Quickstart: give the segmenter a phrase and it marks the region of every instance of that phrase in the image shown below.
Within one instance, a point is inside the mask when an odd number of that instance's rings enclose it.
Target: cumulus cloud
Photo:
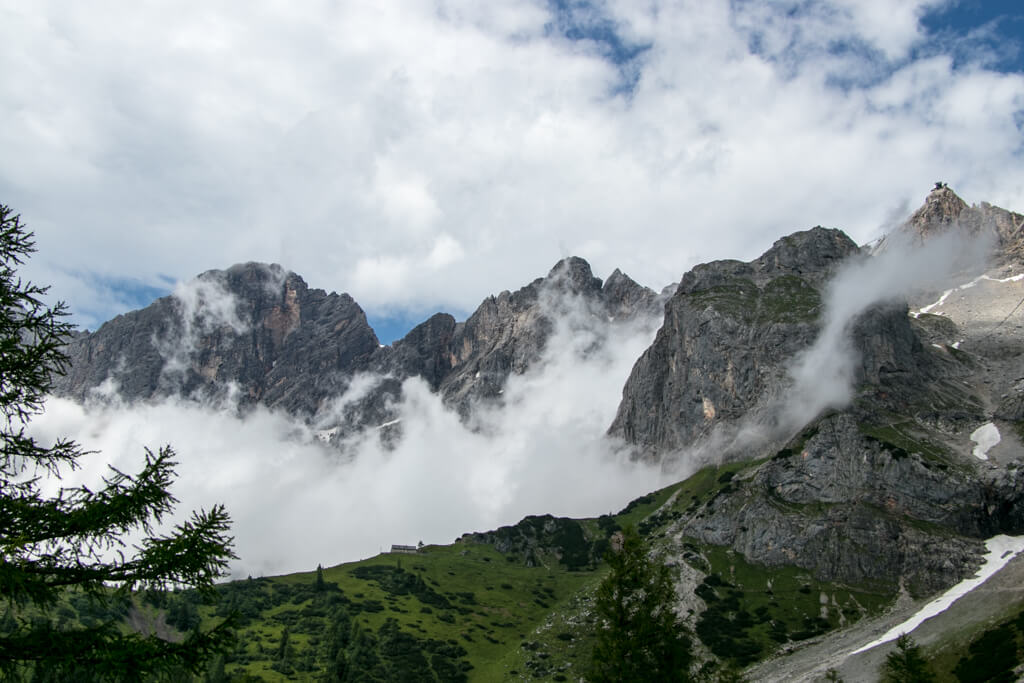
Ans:
[[[30,267],[91,326],[122,309],[112,300],[106,307],[82,272],[117,275],[157,286],[155,272],[180,278],[247,259],[282,263],[319,287],[349,292],[366,308],[471,310],[488,292],[518,287],[565,252],[583,256],[605,273],[617,266],[657,289],[698,262],[723,257],[752,258],[782,233],[818,223],[843,228],[863,242],[893,204],[918,204],[933,180],[943,178],[968,199],[1019,208],[1022,201],[1019,117],[1024,107],[1024,75],[998,72],[929,49],[919,16],[936,3],[833,0],[818,2],[593,2],[560,14],[556,3],[513,1],[424,5],[396,0],[365,4],[307,3],[302,9],[255,1],[242,12],[228,3],[187,2],[169,10],[147,4],[75,6],[46,0],[4,9],[0,133],[0,193],[39,234],[40,257]]]
[[[289,572],[371,556],[392,543],[449,543],[461,533],[514,523],[527,514],[596,515],[619,510],[626,502],[667,482],[657,466],[632,462],[625,447],[604,437],[632,363],[653,339],[655,321],[627,323],[606,320],[572,297],[558,298],[545,294],[555,325],[542,359],[523,374],[511,376],[504,388],[502,407],[479,406],[472,426],[467,425],[418,379],[406,380],[397,410],[403,437],[392,450],[384,447],[372,427],[343,454],[328,445],[317,423],[310,424],[258,407],[240,416],[227,393],[216,403],[174,399],[125,406],[112,396],[84,405],[53,397],[31,428],[41,440],[70,435],[98,453],[63,483],[97,481],[108,462],[129,473],[140,464],[144,446],[174,445],[180,461],[174,492],[185,511],[223,501],[233,516],[239,561],[231,569],[236,576]],[[332,408],[339,411],[370,389],[379,377],[357,377]]]

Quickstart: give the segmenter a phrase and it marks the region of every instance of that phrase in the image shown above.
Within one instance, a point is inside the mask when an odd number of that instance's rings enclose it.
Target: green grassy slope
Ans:
[[[641,533],[652,555],[664,554],[677,573],[680,605],[700,644],[700,657],[717,661],[718,670],[739,668],[787,651],[885,608],[895,597],[890,586],[844,585],[819,581],[807,570],[789,566],[767,567],[751,563],[735,551],[673,533],[673,523],[694,514],[711,499],[739,490],[759,461],[704,468],[685,480],[637,499],[618,514],[589,519],[529,517],[518,524],[486,533],[468,534],[449,546],[425,546],[414,554],[383,554],[369,559],[303,573],[230,582],[216,587],[217,600],[206,601],[191,591],[139,593],[134,600],[98,608],[81,596],[69,595],[58,615],[72,624],[123,618],[126,628],[153,629],[172,639],[198,624],[207,629],[231,613],[238,619],[238,643],[219,663],[226,675],[209,681],[317,681],[346,668],[361,675],[346,680],[452,681],[579,680],[589,660],[598,623],[592,613],[595,593],[607,570],[600,559],[615,531],[631,525]],[[1024,653],[1024,620],[1013,613],[1002,629],[967,649],[980,632],[930,654],[942,680],[957,680],[952,671],[963,660],[997,650],[1004,659]]]
[[[733,666],[742,666],[879,609],[893,596],[867,588],[819,583],[805,571],[790,567],[767,568],[749,564],[738,553],[687,539],[666,539],[666,526],[706,499],[729,492],[732,477],[757,462],[705,468],[688,479],[637,499],[617,515],[577,520],[533,516],[514,526],[482,534],[469,534],[449,546],[425,546],[417,554],[389,554],[311,572],[233,582],[219,587],[217,604],[204,605],[188,593],[172,595],[165,609],[177,616],[190,610],[180,605],[192,601],[205,626],[233,611],[241,616],[238,647],[226,656],[225,671],[237,680],[317,680],[340,661],[390,680],[576,680],[590,656],[596,624],[591,612],[594,594],[606,571],[599,559],[613,533],[628,524],[637,527],[655,554],[671,540],[697,579],[683,589],[699,596],[689,617],[707,650]]]

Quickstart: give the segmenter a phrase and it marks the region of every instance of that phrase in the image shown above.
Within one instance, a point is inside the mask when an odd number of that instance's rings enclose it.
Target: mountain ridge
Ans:
[[[390,347],[382,347],[352,298],[308,289],[298,276],[254,263],[201,275],[195,291],[155,305],[149,321],[140,311],[72,342],[72,395],[83,398],[119,376],[116,352],[129,348],[147,370],[138,381],[142,401],[173,390],[197,396],[233,370],[240,396],[315,417],[327,397],[344,391],[359,373],[374,373],[378,382],[332,427],[330,439],[341,445],[346,435],[383,425],[381,439],[402,439],[401,426],[393,424],[405,379],[419,378],[465,421],[479,405],[500,408],[507,379],[535,368],[557,322],[575,316],[613,323],[635,321],[661,309],[661,326],[623,384],[621,403],[607,433],[635,449],[635,456],[679,473],[680,481],[638,520],[652,550],[676,571],[681,605],[693,610],[691,621],[714,656],[727,660],[735,640],[722,640],[709,629],[725,605],[724,568],[756,577],[790,577],[832,592],[816,622],[810,615],[800,632],[789,622],[771,638],[762,624],[783,624],[750,578],[733,586],[751,610],[765,608],[765,620],[739,629],[763,653],[774,643],[803,643],[868,612],[857,601],[932,594],[970,575],[979,564],[985,538],[1024,532],[1024,380],[1023,331],[980,293],[1005,292],[1000,307],[1024,298],[1019,214],[989,206],[969,207],[947,187],[937,187],[894,236],[871,249],[859,247],[839,230],[818,227],[786,235],[751,262],[727,260],[698,265],[683,275],[678,286],[659,295],[615,271],[603,282],[582,259],[569,258],[522,289],[490,297],[463,323],[444,313],[430,317]],[[571,520],[538,514],[508,528],[464,534],[460,548],[487,547],[517,565],[538,569],[553,561],[572,571],[597,571],[609,520]],[[930,264],[926,251],[900,252],[902,241],[921,251],[958,230],[971,240],[987,235],[995,255],[979,272],[950,272],[952,290],[893,289],[843,302],[840,284],[857,289],[884,265],[909,269]],[[284,358],[278,350],[310,348],[320,365],[279,383],[302,354]],[[233,278],[250,293],[246,309],[222,305]],[[980,455],[973,434],[987,424],[1003,438]],[[353,335],[344,351],[319,341],[314,331]],[[250,359],[259,372],[243,374],[237,358]],[[822,348],[826,365],[811,362]],[[742,621],[745,607],[727,613]],[[177,346],[162,345],[172,332]]]
[[[82,401],[97,393],[112,392],[129,401],[152,400],[167,396],[221,400],[230,392],[242,408],[258,403],[306,419],[315,419],[362,374],[377,378],[373,388],[343,408],[343,414],[322,426],[336,444],[360,430],[394,421],[403,381],[418,377],[466,419],[476,404],[500,404],[504,384],[510,375],[523,373],[539,360],[553,328],[552,316],[564,314],[567,305],[582,307],[586,314],[624,323],[655,313],[660,297],[616,269],[605,282],[594,276],[585,260],[573,256],[558,262],[548,274],[515,291],[487,297],[465,321],[458,322],[448,313],[435,314],[388,347],[380,344],[359,305],[348,295],[310,288],[301,277],[276,265],[251,262],[206,272],[145,308],[120,315],[90,333],[77,333],[68,346],[70,370],[55,382],[55,393]]]

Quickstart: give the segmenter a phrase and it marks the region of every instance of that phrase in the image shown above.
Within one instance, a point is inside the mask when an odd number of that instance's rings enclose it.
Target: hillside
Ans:
[[[971,576],[981,564],[987,538],[1024,534],[1024,344],[1024,329],[1015,316],[1024,297],[1023,216],[985,204],[973,208],[940,184],[904,225],[870,250],[859,247],[839,230],[817,227],[787,235],[752,262],[718,261],[695,267],[660,296],[616,272],[603,283],[582,259],[569,259],[521,290],[487,299],[465,323],[438,313],[391,347],[380,347],[357,304],[345,295],[327,294],[277,267],[248,264],[205,274],[180,293],[79,336],[70,347],[73,366],[61,389],[80,400],[107,391],[135,401],[170,395],[193,399],[237,391],[240,411],[258,403],[317,423],[333,444],[344,447],[346,437],[375,427],[392,446],[404,437],[395,411],[404,378],[418,377],[472,428],[478,411],[503,410],[508,379],[535,369],[556,324],[593,319],[608,325],[645,323],[654,307],[664,310],[656,336],[626,378],[608,440],[626,445],[637,461],[656,463],[677,482],[636,501],[619,514],[584,520],[533,515],[510,527],[464,534],[451,546],[430,545],[413,555],[389,554],[312,573],[235,582],[221,587],[222,602],[197,609],[208,620],[237,609],[243,614],[239,647],[225,659],[226,671],[274,680],[308,680],[341,661],[362,661],[381,680],[577,680],[598,626],[589,609],[605,570],[601,559],[620,527],[635,523],[653,557],[674,571],[679,612],[694,630],[707,676],[750,667],[751,680],[818,680],[832,666],[850,680],[874,680],[885,644],[864,655],[849,656],[912,606]],[[999,625],[1004,644],[1024,637],[1013,621],[1024,607],[1011,583],[963,617],[926,622],[921,641],[947,680],[976,637]],[[332,424],[316,422],[326,404],[367,372],[377,380]],[[578,353],[593,353],[612,341],[589,328]],[[1000,581],[1020,570],[1012,562]]]

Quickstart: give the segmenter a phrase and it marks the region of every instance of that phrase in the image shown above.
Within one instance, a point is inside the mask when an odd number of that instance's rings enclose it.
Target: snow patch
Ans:
[[[1001,436],[997,427],[990,422],[983,425],[970,434],[970,438],[975,444],[973,451],[973,455],[981,460],[987,460],[989,450],[1000,442]]]
[[[384,423],[376,427],[377,430],[379,430],[398,424],[402,421],[401,418],[399,418]]]
[[[896,639],[902,634],[911,632],[928,619],[945,611],[957,600],[982,584],[989,578],[1000,570],[1012,559],[1024,549],[1024,537],[1012,537],[1004,535],[999,535],[986,540],[987,551],[982,566],[974,577],[962,581],[942,595],[927,604],[909,619],[888,631],[884,635],[851,653],[853,655],[869,650],[877,646]]]
[[[918,310],[910,313],[915,318],[916,318],[923,314],[929,313],[930,311],[943,304],[950,294],[954,292],[957,288],[950,289],[943,292],[939,299],[931,304],[925,306]]]
[[[911,316],[915,318],[927,313],[942,305],[953,292],[960,291],[972,288],[982,281],[988,281],[998,283],[1002,283],[1015,282],[1024,280],[1024,273],[1001,279],[993,278],[987,275],[982,275],[969,282],[954,288],[944,291],[938,300],[915,311],[911,312]]]

